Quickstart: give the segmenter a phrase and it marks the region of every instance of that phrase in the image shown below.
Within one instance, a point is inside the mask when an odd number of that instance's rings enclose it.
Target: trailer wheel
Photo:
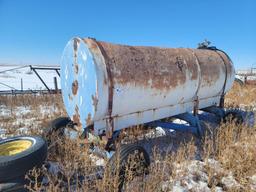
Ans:
[[[237,125],[240,125],[244,123],[244,121],[243,117],[239,111],[230,111],[226,113],[223,119],[223,121],[224,123],[233,122]]]
[[[64,130],[67,126],[68,124],[72,122],[70,118],[68,117],[60,117],[55,119],[50,123],[49,127],[46,132],[48,135],[53,133],[56,132],[60,135],[63,135],[64,134]]]
[[[0,141],[0,183],[6,181],[16,178],[20,176],[25,176],[26,172],[36,166],[41,166],[46,158],[47,156],[47,145],[44,139],[40,137],[22,136],[18,136],[20,137],[16,137],[5,139]]]
[[[55,142],[56,138],[57,137],[61,138],[63,137],[65,133],[65,129],[67,128],[70,123],[72,123],[71,119],[68,117],[59,117],[51,122],[49,126],[46,130],[44,134],[49,146],[54,140]]]
[[[240,87],[244,86],[245,83],[240,79],[239,78],[235,78],[235,82],[239,84],[239,86],[242,86]]]
[[[0,191],[9,192],[28,192],[28,190],[24,187],[29,183],[22,177],[18,177],[20,178],[16,178],[9,181],[3,182],[5,183],[0,183]]]
[[[121,192],[127,179],[126,176],[126,171],[127,169],[132,172],[133,178],[137,176],[142,176],[148,172],[148,168],[150,164],[150,159],[149,155],[143,147],[135,144],[128,144],[130,145],[125,145],[121,146],[120,150],[113,155],[110,159],[108,163],[110,167],[112,173],[116,173],[119,177],[119,181],[118,190]]]

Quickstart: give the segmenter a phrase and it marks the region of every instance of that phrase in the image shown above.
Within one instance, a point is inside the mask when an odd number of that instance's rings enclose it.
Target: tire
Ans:
[[[72,122],[70,118],[68,117],[60,117],[56,119],[51,122],[48,129],[46,131],[46,135],[49,135],[53,133],[54,132],[58,132],[59,135],[64,135],[64,130],[67,126],[68,124]]]
[[[28,171],[34,167],[40,167],[46,159],[47,155],[47,145],[45,140],[40,137],[34,136],[36,137],[26,136],[21,136],[5,139],[0,141],[0,183],[25,175],[27,171]],[[21,150],[20,146],[24,146]],[[15,151],[15,149],[19,150],[21,151]],[[25,144],[31,146],[25,146]],[[19,148],[16,147],[19,146]]]
[[[240,111],[230,111],[226,113],[223,119],[223,121],[224,123],[233,122],[236,124],[234,125],[240,125],[244,123],[244,119],[243,116],[238,112]]]
[[[26,180],[25,179],[21,177],[22,178],[16,178],[12,180],[8,181],[4,183],[0,183],[0,191],[9,192],[28,192],[28,191],[25,187],[26,184],[28,184]]]
[[[126,177],[125,176],[125,171],[127,165],[129,168],[129,157],[134,155],[141,154],[143,155],[142,160],[141,162],[137,162],[140,164],[137,164],[134,170],[132,170],[136,176],[140,176],[147,172],[147,170],[150,164],[150,159],[149,155],[143,147],[135,144],[127,144],[129,145],[125,145],[121,146],[120,151],[115,153],[109,160],[108,165],[109,165],[112,172],[113,173],[118,173],[119,178],[119,182],[118,191],[121,192],[123,188],[123,186],[125,182]],[[119,163],[119,165],[116,164]],[[117,169],[118,167],[118,171]]]
[[[51,136],[63,137],[65,133],[65,128],[67,128],[68,124],[70,124],[72,122],[70,118],[68,117],[59,117],[51,122],[49,126],[44,133],[44,135],[49,145],[51,144],[53,139],[57,139],[53,137]]]
[[[245,83],[240,79],[239,78],[235,78],[235,82],[237,82],[241,87],[244,86]]]

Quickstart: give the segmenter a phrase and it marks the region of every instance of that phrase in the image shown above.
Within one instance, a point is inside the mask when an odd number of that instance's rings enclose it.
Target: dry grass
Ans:
[[[148,192],[155,191],[170,191],[175,190],[174,186],[188,187],[191,182],[197,183],[190,191],[206,191],[198,184],[202,181],[206,182],[206,187],[213,191],[220,188],[224,191],[254,191],[252,178],[256,173],[256,128],[249,128],[242,125],[238,126],[231,122],[219,126],[214,135],[208,135],[201,144],[201,161],[195,161],[195,155],[198,148],[194,141],[195,137],[189,142],[183,142],[177,150],[164,155],[157,148],[152,155],[152,162],[149,170],[149,174],[138,178],[137,182],[134,181],[131,173],[127,169],[128,180],[125,186],[126,191],[144,191]],[[44,168],[31,171],[29,176],[33,178],[31,182],[27,187],[32,191],[39,191],[41,190],[50,191],[118,191],[119,178],[117,172],[113,172],[107,165],[102,179],[97,180],[93,177],[86,181],[79,179],[95,171],[95,163],[90,156],[87,144],[81,145],[85,142],[79,139],[75,140],[66,139],[60,141],[58,151],[51,151],[48,159],[53,159],[60,164],[60,173],[53,173]],[[10,116],[1,117],[0,127],[8,129],[7,135],[17,135],[17,128],[23,127],[28,124],[23,122],[15,124],[18,118],[27,119],[33,119],[33,124],[29,129],[29,134],[41,134],[41,130],[45,128],[51,119],[65,115],[65,111],[61,99],[61,95],[27,96],[6,97],[0,96],[0,105],[7,107],[10,111]],[[248,85],[244,87],[235,86],[227,95],[225,105],[228,107],[244,107],[251,108],[255,107],[256,87]],[[133,135],[129,140],[137,140],[142,130],[137,127],[127,135]],[[16,114],[17,107],[23,107],[27,108],[31,111],[22,116]],[[43,115],[38,106],[53,107],[50,114]],[[48,179],[48,185],[44,185],[39,181],[42,174]],[[229,180],[232,184],[231,186],[225,181]]]
[[[234,83],[233,87],[227,94],[225,99],[225,103],[226,107],[234,107],[238,108],[241,107],[245,107],[249,108],[251,107],[255,107],[256,103],[255,97],[256,95],[256,85],[249,85],[241,86],[237,83]]]
[[[41,130],[47,127],[50,121],[55,118],[62,116],[66,116],[66,114],[62,100],[61,96],[60,94],[52,95],[33,95],[27,94],[29,95],[5,96],[0,96],[0,128],[3,128],[7,130],[7,136],[12,134],[16,135],[23,134],[23,131],[20,131],[19,128],[28,128],[28,131],[35,134],[37,133],[41,134]]]

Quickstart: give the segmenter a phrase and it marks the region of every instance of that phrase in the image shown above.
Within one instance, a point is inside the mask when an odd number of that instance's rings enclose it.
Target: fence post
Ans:
[[[54,82],[55,92],[58,93],[58,88],[57,79],[58,78],[54,77]]]
[[[23,79],[21,77],[21,91],[23,91]]]

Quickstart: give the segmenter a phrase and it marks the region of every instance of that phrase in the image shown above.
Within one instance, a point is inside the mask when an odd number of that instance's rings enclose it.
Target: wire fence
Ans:
[[[9,71],[13,71],[19,69],[26,68],[30,66],[28,65],[24,65],[24,66],[13,68],[6,70],[0,71],[0,73],[4,73]]]

